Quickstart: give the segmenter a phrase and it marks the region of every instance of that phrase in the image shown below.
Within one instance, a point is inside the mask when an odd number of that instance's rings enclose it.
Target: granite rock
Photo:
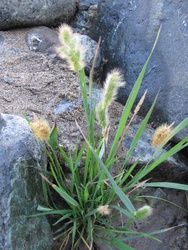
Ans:
[[[44,168],[46,165],[46,157],[39,143],[33,136],[26,121],[22,118],[17,116],[1,114],[0,117],[0,180],[0,226],[1,230],[0,241],[0,249],[13,250],[39,250],[50,250],[52,245],[51,240],[51,232],[49,224],[45,217],[29,217],[33,214],[37,214],[36,207],[42,200],[41,178],[39,174],[40,168]]]
[[[76,11],[76,0],[31,0],[20,1],[18,0],[1,0],[0,7],[0,30],[6,30],[14,28],[25,27],[37,26],[41,25],[50,26],[56,26],[64,22],[70,22],[73,18]]]
[[[100,35],[102,36],[101,51],[107,62],[104,68],[104,78],[108,71],[115,67],[121,69],[127,83],[126,87],[119,92],[118,100],[124,104],[146,60],[153,45],[158,29],[162,25],[159,41],[151,59],[137,100],[139,100],[145,90],[148,89],[148,94],[141,111],[143,117],[154,99],[157,93],[160,92],[157,104],[153,114],[151,122],[155,127],[163,122],[179,124],[188,115],[188,87],[187,83],[188,75],[187,61],[188,55],[188,19],[187,15],[188,1],[169,1],[159,0],[161,1],[149,0],[143,1],[135,0],[131,1],[127,0],[111,0],[107,1],[103,0],[99,0],[97,13],[90,29],[89,35],[97,41]],[[187,136],[188,127],[174,138],[174,143]]]

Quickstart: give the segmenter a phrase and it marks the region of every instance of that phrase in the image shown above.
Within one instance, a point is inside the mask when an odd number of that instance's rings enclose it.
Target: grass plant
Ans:
[[[86,85],[86,78],[84,68],[84,50],[79,42],[79,35],[74,33],[68,25],[64,24],[60,27],[59,34],[60,44],[57,50],[60,56],[67,60],[71,70],[78,72],[82,94],[83,103],[88,130],[83,132],[78,123],[75,124],[79,129],[84,139],[83,145],[77,144],[76,148],[74,152],[66,152],[58,142],[58,129],[56,124],[51,131],[45,121],[41,122],[36,116],[30,124],[36,137],[46,141],[46,150],[49,160],[50,169],[48,175],[45,172],[41,173],[43,184],[44,195],[47,203],[46,206],[38,206],[41,215],[60,215],[54,225],[58,228],[54,233],[54,239],[62,238],[62,242],[61,249],[64,249],[69,242],[71,249],[78,249],[81,243],[85,245],[88,250],[95,250],[95,243],[98,239],[110,249],[114,246],[119,249],[124,250],[130,250],[134,249],[129,245],[129,241],[137,237],[148,237],[152,239],[156,239],[154,234],[165,232],[165,228],[154,232],[144,233],[131,230],[130,226],[133,221],[141,219],[152,214],[152,208],[146,205],[137,210],[134,206],[135,194],[142,187],[158,187],[175,188],[183,190],[188,190],[188,185],[161,182],[151,183],[144,181],[148,173],[149,173],[169,157],[188,146],[188,136],[167,151],[163,151],[163,147],[170,139],[184,128],[188,123],[188,118],[184,119],[178,126],[173,129],[171,125],[164,125],[157,130],[152,140],[157,148],[148,163],[138,171],[133,174],[140,159],[127,169],[127,163],[145,128],[156,103],[157,97],[139,127],[133,139],[124,161],[117,176],[113,176],[111,172],[113,166],[117,161],[116,153],[134,117],[138,112],[144,100],[146,93],[142,97],[136,108],[132,111],[137,96],[148,64],[157,42],[160,32],[158,32],[154,45],[135,83],[127,101],[121,116],[118,127],[111,145],[108,145],[108,138],[110,127],[110,121],[108,113],[111,104],[115,98],[119,87],[124,86],[123,78],[119,70],[114,70],[108,74],[104,87],[104,92],[101,101],[97,104],[92,102],[92,70],[89,83],[89,106]],[[66,173],[57,156],[57,150],[61,154],[71,174],[71,178],[67,181]],[[97,119],[100,129],[100,135],[95,136],[95,123]],[[59,195],[60,202],[56,203],[53,198],[52,190]],[[80,162],[84,160],[84,172],[80,171]],[[119,216],[121,223],[119,224],[113,223]],[[133,112],[132,120],[128,119],[131,111]],[[123,215],[127,220],[121,220]]]

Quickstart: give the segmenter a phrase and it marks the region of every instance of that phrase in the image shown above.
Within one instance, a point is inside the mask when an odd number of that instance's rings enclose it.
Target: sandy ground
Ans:
[[[78,78],[76,74],[68,70],[67,65],[59,60],[51,58],[38,52],[29,51],[29,50],[25,41],[25,34],[29,30],[25,29],[23,30],[16,30],[4,32],[0,31],[0,35],[3,35],[4,40],[0,47],[0,54],[1,58],[0,65],[0,85],[1,89],[0,94],[0,112],[9,114],[22,115],[22,113],[29,116],[34,112],[39,116],[49,119],[52,114],[55,107],[63,97],[69,100],[80,97],[80,90]]]
[[[47,119],[50,123],[52,125],[54,117],[56,119],[60,132],[64,137],[65,141],[64,142],[68,140],[71,134],[75,133],[75,118],[82,124],[83,116],[82,104],[75,104],[75,109],[73,109],[69,112],[65,111],[57,115],[54,114],[54,110],[59,102],[64,98],[68,101],[72,101],[76,98],[81,98],[80,86],[77,74],[69,70],[66,63],[55,58],[52,58],[39,52],[34,52],[29,50],[25,41],[25,36],[29,29],[23,29],[21,30],[1,31],[0,35],[4,37],[4,41],[0,45],[0,111],[1,113],[12,114],[22,116],[23,114],[32,117],[33,112],[39,117]]]
[[[12,114],[21,116],[25,115],[31,118],[34,112],[38,117],[47,119],[50,122],[51,126],[55,117],[59,130],[60,138],[63,142],[65,146],[71,147],[71,141],[75,142],[75,135],[77,134],[78,130],[75,125],[75,120],[77,120],[84,130],[86,127],[86,123],[82,105],[82,102],[74,102],[81,97],[80,84],[77,74],[69,70],[66,62],[60,60],[49,55],[45,55],[39,52],[30,51],[25,41],[25,37],[29,29],[18,29],[20,30],[0,31],[0,35],[4,37],[4,41],[0,45],[0,112],[3,113]],[[112,117],[111,132],[113,136],[115,134],[113,130],[117,128],[118,123],[115,122],[118,120],[122,111],[122,105],[115,103],[111,109],[111,119]],[[70,110],[61,112],[55,115],[54,110],[63,98],[70,102],[73,102],[74,108]]]

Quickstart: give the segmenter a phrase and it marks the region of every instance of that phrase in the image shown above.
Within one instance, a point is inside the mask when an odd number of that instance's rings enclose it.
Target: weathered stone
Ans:
[[[30,50],[38,51],[42,53],[53,54],[55,58],[56,54],[55,47],[59,44],[59,40],[57,32],[56,32],[51,29],[47,27],[38,27],[30,30],[26,35],[26,42]],[[96,49],[97,49],[97,43],[88,36],[86,35],[81,35],[81,44],[83,45],[85,52],[85,69],[87,73],[88,74],[89,74],[93,61]],[[95,65],[95,74],[100,73],[101,58],[100,51],[99,49],[98,53],[97,58]]]
[[[81,10],[88,10],[91,6],[96,5],[98,4],[99,0],[80,0],[78,4],[78,9]]]
[[[0,241],[0,249],[13,250],[41,250],[51,249],[51,242],[50,244],[51,234],[50,227],[45,217],[28,217],[37,213],[36,208],[41,201],[41,180],[39,173],[39,169],[46,166],[46,158],[41,146],[37,140],[33,136],[26,121],[23,118],[11,115],[7,115],[1,114],[0,117],[0,180],[0,226],[1,230]]]
[[[187,61],[188,49],[188,21],[187,16],[188,2],[179,0],[177,1],[166,1],[162,0],[158,1],[152,0],[141,1],[137,0],[132,1],[126,0],[108,0],[110,1],[99,0],[98,7],[98,11],[90,31],[89,35],[97,41],[99,36],[102,36],[101,51],[102,55],[107,59],[107,63],[104,69],[104,76],[111,69],[115,67],[121,68],[127,83],[126,87],[119,92],[118,100],[124,104],[131,91],[132,87],[140,72],[147,58],[152,47],[158,30],[162,23],[162,28],[158,43],[150,62],[137,100],[138,100],[146,89],[148,89],[148,94],[146,100],[143,105],[142,115],[145,115],[146,111],[151,104],[158,91],[160,91],[158,101],[151,121],[156,125],[162,122],[168,122],[170,125],[174,120],[177,125],[187,116],[188,110],[188,87],[187,83],[188,75]],[[174,138],[175,142],[180,140],[186,136],[188,132],[188,127]]]
[[[85,69],[88,74],[91,69],[93,62],[94,57],[97,49],[97,42],[96,42],[89,37],[90,36],[85,35],[81,35],[81,44],[83,45],[85,52]],[[95,74],[96,72],[100,73],[101,58],[100,49],[98,52],[96,61],[94,66],[95,70]]]
[[[0,43],[3,43],[4,39],[4,38],[1,34],[0,36]]]
[[[29,31],[26,35],[26,42],[30,50],[32,50],[38,52],[38,51],[42,53],[48,53],[52,54],[55,53],[55,47],[59,42],[58,36],[56,32],[49,28],[44,26],[39,26],[41,27],[37,27],[30,30]]]
[[[73,24],[72,24],[74,28],[76,28],[80,30],[83,34],[87,34],[88,29],[92,26],[92,23],[94,15],[96,14],[98,2],[100,0],[80,0],[78,4],[78,10],[75,17]]]
[[[0,30],[6,30],[12,28],[24,27],[33,26],[43,25],[50,26],[56,26],[63,22],[69,22],[73,18],[76,11],[76,0],[40,0],[36,1],[27,0],[23,1],[15,0],[1,0],[0,7]]]
[[[3,48],[3,44],[4,38],[1,34],[0,37],[0,55],[1,55]]]

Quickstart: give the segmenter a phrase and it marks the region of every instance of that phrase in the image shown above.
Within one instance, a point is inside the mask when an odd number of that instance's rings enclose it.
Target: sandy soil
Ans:
[[[0,35],[4,37],[4,41],[0,45],[0,54],[1,58],[0,65],[0,112],[22,116],[24,114],[31,118],[33,113],[33,112],[39,117],[47,119],[52,125],[54,117],[57,121],[57,124],[59,129],[60,137],[66,147],[67,146],[71,149],[71,141],[75,142],[75,135],[77,135],[78,129],[75,125],[75,118],[84,129],[86,128],[86,124],[82,104],[81,102],[76,103],[75,100],[81,98],[80,84],[77,74],[69,70],[66,62],[60,60],[49,55],[45,55],[39,52],[30,51],[25,41],[25,36],[29,29],[18,29],[20,30],[0,31]],[[113,120],[111,126],[111,130],[112,136],[118,124],[115,122],[119,120],[122,109],[122,105],[115,103],[111,109],[111,117]],[[69,111],[64,111],[56,115],[54,114],[54,110],[63,98],[74,103],[74,108]]]
[[[54,118],[54,110],[57,104],[65,97],[69,102],[81,96],[79,81],[77,75],[68,69],[66,63],[55,58],[35,52],[29,50],[25,41],[25,36],[29,29],[23,29],[21,30],[14,30],[5,32],[1,31],[0,34],[4,37],[4,41],[0,45],[0,55],[1,59],[0,64],[0,112],[3,113],[12,114],[22,116],[22,114],[32,117],[33,111],[38,116],[47,119],[52,125],[52,121]],[[56,116],[57,121],[59,128],[62,134],[66,135],[66,128],[68,128],[68,134],[75,132],[75,119],[81,121],[84,117],[79,113],[82,112],[82,108],[81,104],[76,104],[76,108],[68,112],[63,112]]]

